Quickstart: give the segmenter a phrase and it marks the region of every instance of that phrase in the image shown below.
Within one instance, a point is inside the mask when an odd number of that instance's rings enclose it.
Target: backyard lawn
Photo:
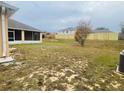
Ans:
[[[7,65],[9,64],[4,64],[0,65],[0,90],[124,90],[124,76],[120,75],[115,72],[116,68],[117,63],[118,65],[119,59],[119,52],[123,50],[124,48],[124,41],[86,41],[84,47],[80,47],[74,40],[44,40],[42,44],[36,44],[18,45],[14,45],[9,47],[16,48],[18,49],[15,52],[10,54],[15,57],[15,61],[13,64]]]

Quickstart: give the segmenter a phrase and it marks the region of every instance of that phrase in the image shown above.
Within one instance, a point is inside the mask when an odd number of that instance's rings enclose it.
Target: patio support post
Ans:
[[[2,22],[2,17],[0,15],[0,57],[2,57],[3,53],[3,51],[2,46],[3,48],[2,41],[2,24],[1,26]]]
[[[22,33],[21,37],[22,35],[22,40],[24,43],[25,37],[23,29],[21,32],[22,32],[21,35]]]
[[[42,33],[40,33],[40,40],[42,43]]]
[[[0,22],[1,20],[0,25],[1,29],[0,30],[0,36],[1,34],[0,39],[0,51],[1,49],[0,53],[0,57],[8,57],[9,56],[8,47],[8,17],[7,16],[5,7],[1,7],[1,11]]]

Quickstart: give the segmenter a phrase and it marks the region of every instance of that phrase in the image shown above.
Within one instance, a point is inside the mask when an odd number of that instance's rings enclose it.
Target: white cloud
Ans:
[[[89,16],[70,16],[59,20],[59,22],[65,24],[74,23],[78,24],[77,23],[82,20],[85,21],[90,21],[91,17]]]
[[[39,25],[39,28],[42,27],[45,29],[59,29],[74,25],[76,26],[77,24],[80,20],[89,21],[89,20],[92,21],[93,25],[97,27],[98,26],[104,26],[108,25],[110,27],[115,28],[115,25],[120,23],[119,22],[124,20],[124,16],[123,18],[124,12],[124,6],[123,8],[124,3],[122,2],[104,2],[106,1],[100,2],[79,2],[16,2],[12,1],[14,2],[9,2],[9,3],[18,7],[19,8],[20,8],[15,14],[13,17],[14,19],[21,20],[28,23],[37,26],[35,25]]]

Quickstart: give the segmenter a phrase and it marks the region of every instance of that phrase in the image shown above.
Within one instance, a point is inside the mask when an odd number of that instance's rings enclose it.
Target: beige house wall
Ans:
[[[2,57],[2,51],[3,53],[2,48],[2,26],[1,15],[0,16],[0,57]]]

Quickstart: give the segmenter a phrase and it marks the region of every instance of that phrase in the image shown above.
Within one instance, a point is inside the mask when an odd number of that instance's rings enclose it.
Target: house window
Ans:
[[[9,32],[11,31],[8,32],[8,37],[9,41],[14,41],[14,32],[13,31]]]

